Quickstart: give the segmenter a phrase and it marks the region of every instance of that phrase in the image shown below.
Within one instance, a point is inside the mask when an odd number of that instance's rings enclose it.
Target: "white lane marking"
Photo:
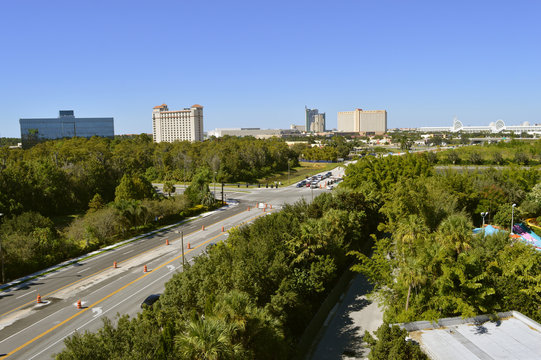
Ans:
[[[100,307],[94,307],[96,308],[92,308],[92,312],[94,313],[94,318],[99,317],[102,313],[102,308]]]
[[[18,299],[30,294],[31,293],[35,292],[36,291],[38,290],[33,290],[29,292],[20,296],[16,297],[16,299]]]
[[[133,249],[128,251],[127,251],[122,254],[127,254],[132,252],[135,250]]]
[[[82,270],[77,272],[77,273],[81,273],[87,271],[91,269],[90,267],[87,268]]]
[[[75,330],[62,337],[38,353],[28,359],[29,360],[31,360],[35,358],[40,355],[66,338],[74,333],[78,329],[80,330],[93,321],[97,319],[94,317],[82,325],[80,326]],[[163,278],[170,275],[170,273],[166,273],[166,274],[160,277],[146,286],[135,292],[131,295],[135,295],[144,290],[148,287],[159,281]],[[112,306],[111,308],[102,312],[102,314],[104,314],[115,308],[126,301],[130,299],[132,297],[126,297],[125,299]]]
[[[66,308],[62,308],[54,313],[32,324],[32,325],[21,330],[16,333],[13,334],[7,338],[1,341],[0,340],[0,345],[3,341],[4,342],[17,335],[35,325],[60,312],[64,312]]]

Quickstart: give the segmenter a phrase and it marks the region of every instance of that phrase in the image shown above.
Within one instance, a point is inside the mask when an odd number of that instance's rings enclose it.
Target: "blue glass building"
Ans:
[[[97,136],[114,138],[114,120],[112,117],[108,118],[75,118],[73,110],[60,110],[58,118],[46,118],[20,119],[21,137],[23,148],[27,148],[32,146],[41,141],[64,138]]]

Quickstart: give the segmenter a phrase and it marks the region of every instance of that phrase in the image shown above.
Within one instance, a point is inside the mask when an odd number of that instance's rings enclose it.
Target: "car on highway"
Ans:
[[[306,185],[306,181],[304,180],[301,181],[295,186],[299,188],[304,186]]]
[[[160,298],[161,294],[150,294],[141,304],[141,308],[143,309],[146,307],[152,307],[155,302]]]
[[[209,251],[217,245],[217,243],[213,242],[212,242],[208,244],[205,248],[204,252],[208,254]]]

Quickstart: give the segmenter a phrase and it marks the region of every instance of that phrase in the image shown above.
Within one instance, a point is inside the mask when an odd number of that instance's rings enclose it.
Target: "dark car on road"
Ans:
[[[141,308],[143,309],[146,307],[152,307],[155,302],[160,298],[161,294],[150,294],[141,304]]]

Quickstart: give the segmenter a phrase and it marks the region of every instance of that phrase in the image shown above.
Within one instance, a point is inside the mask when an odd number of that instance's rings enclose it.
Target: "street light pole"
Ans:
[[[511,234],[513,234],[514,218],[514,209],[516,206],[516,204],[512,204],[512,214],[511,229]]]

